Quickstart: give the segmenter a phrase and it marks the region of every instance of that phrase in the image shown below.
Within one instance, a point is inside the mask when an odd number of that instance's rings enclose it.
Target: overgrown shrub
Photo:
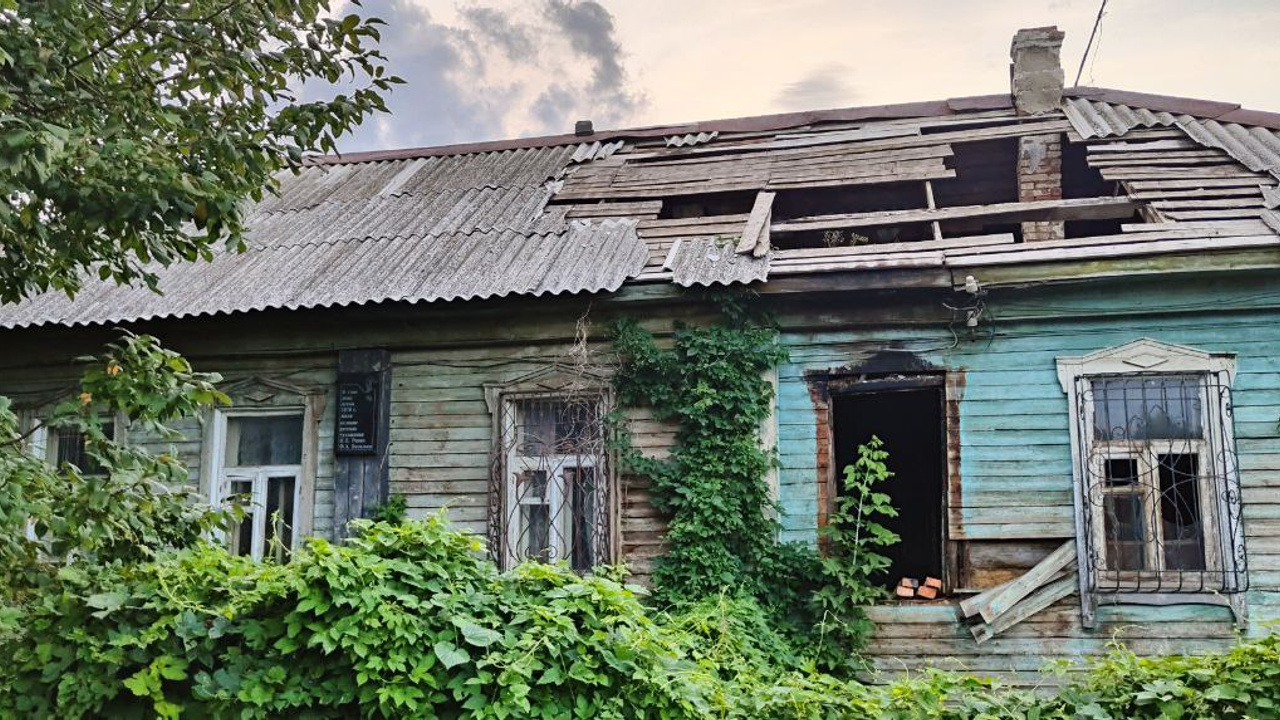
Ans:
[[[877,687],[821,673],[800,661],[751,596],[718,595],[669,614],[653,612],[611,572],[581,578],[562,566],[527,564],[503,574],[481,554],[477,538],[449,529],[439,517],[400,524],[362,523],[360,536],[342,547],[314,540],[288,564],[254,562],[207,543],[138,563],[94,564],[72,562],[39,594],[0,613],[0,717],[164,717],[713,718],[967,720],[1078,718],[1276,718],[1280,691],[1280,644],[1274,636],[1239,645],[1225,653],[1189,658],[1139,659],[1119,648],[1057,694],[1040,696],[972,677],[932,671]]]
[[[483,556],[477,538],[446,529],[440,517],[421,522],[364,524],[361,536],[341,547],[316,539],[289,564],[255,563],[205,543],[140,565],[71,567],[57,577],[59,586],[6,617],[1,649],[8,660],[0,670],[0,708],[4,714],[50,717],[131,716],[144,708],[160,716],[317,717],[697,717],[708,712],[697,665],[684,659],[680,646],[649,618],[637,595],[608,575],[580,577],[563,567],[529,564],[502,574]]]

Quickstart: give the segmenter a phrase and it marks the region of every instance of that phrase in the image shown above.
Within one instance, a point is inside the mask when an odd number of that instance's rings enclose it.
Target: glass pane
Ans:
[[[594,466],[564,469],[565,482],[569,485],[572,502],[572,541],[571,564],[574,570],[586,571],[595,565],[597,540],[596,536],[599,525],[597,521],[597,491]]]
[[[1198,485],[1198,471],[1199,457],[1190,454],[1159,455],[1160,509],[1163,538],[1164,567],[1171,570],[1205,570],[1204,535]]]
[[[1104,496],[1104,527],[1106,543],[1106,568],[1112,570],[1145,570],[1145,555],[1146,537],[1143,506],[1140,495],[1113,493]]]
[[[292,541],[292,527],[294,523],[294,504],[295,478],[292,476],[268,477],[266,512],[267,512],[265,553],[269,553],[282,563],[290,557]]]
[[[243,467],[273,465],[297,465],[301,463],[302,441],[302,415],[297,415],[283,416],[251,416],[231,417],[227,419],[226,466],[231,467]]]
[[[522,472],[518,477],[517,496],[520,501],[541,501],[547,498],[548,476],[546,471],[539,470],[531,471]]]
[[[230,532],[231,547],[230,552],[235,555],[249,556],[252,552],[252,543],[255,509],[252,505],[252,482],[248,480],[235,480],[230,483],[229,492],[245,511],[245,515],[239,525]]]
[[[550,508],[544,504],[528,504],[520,507],[524,543],[524,559],[535,559],[545,562],[549,562],[555,559],[553,550],[550,545]]]
[[[1202,437],[1201,379],[1196,376],[1170,375],[1163,376],[1129,377],[1096,379],[1092,381],[1094,408],[1095,439],[1104,440],[1188,439]]]
[[[597,404],[589,399],[535,399],[515,401],[519,437],[518,442],[518,453],[527,457],[580,454],[598,451],[601,439],[600,420]]]
[[[78,468],[83,475],[96,475],[104,473],[104,469],[96,459],[87,453],[85,436],[77,428],[57,428],[56,445],[56,464],[60,466],[65,463],[73,465]],[[114,438],[114,422],[109,421],[103,424],[103,432],[107,438]]]
[[[1110,458],[1105,461],[1105,484],[1110,487],[1116,487],[1136,484],[1138,480],[1138,461],[1134,458]]]

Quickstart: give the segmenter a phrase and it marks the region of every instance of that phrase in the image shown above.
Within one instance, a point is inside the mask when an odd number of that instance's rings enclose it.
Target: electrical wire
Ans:
[[[1081,59],[1074,85],[1078,86],[1088,57],[1098,32],[1104,15],[1108,0],[1102,0],[1095,22],[1083,55]]]

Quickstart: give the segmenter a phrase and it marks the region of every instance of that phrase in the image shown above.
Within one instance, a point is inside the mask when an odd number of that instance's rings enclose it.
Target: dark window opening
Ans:
[[[1204,541],[1198,484],[1199,478],[1199,456],[1192,454],[1159,454],[1157,471],[1160,493],[1159,511],[1163,541],[1161,548],[1165,554],[1164,565],[1169,569],[1193,571],[1206,569]]]
[[[57,429],[56,442],[56,465],[60,467],[64,464],[70,464],[79,469],[82,475],[89,476],[105,474],[105,470],[95,457],[88,452],[85,436],[78,428],[64,428]],[[114,422],[108,421],[102,425],[102,432],[109,439],[114,437]]]
[[[903,576],[920,580],[931,577],[945,580],[944,570],[946,462],[944,398],[942,386],[930,385],[877,390],[868,382],[868,390],[837,395],[832,398],[833,437],[837,495],[844,495],[844,468],[856,461],[858,446],[867,443],[873,435],[880,438],[889,454],[887,463],[894,476],[877,488],[890,496],[900,516],[879,521],[900,536],[900,543],[877,550],[891,560],[890,567],[880,579],[886,587],[895,586]]]
[[[753,191],[707,193],[664,198],[659,219],[676,219],[745,214],[749,213],[754,205],[757,192]]]

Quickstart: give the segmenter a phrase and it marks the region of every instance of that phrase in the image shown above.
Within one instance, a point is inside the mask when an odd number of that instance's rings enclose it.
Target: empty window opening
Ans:
[[[865,444],[874,436],[881,438],[889,454],[887,463],[894,476],[877,488],[890,496],[900,516],[879,521],[900,536],[900,543],[877,551],[890,558],[891,565],[881,580],[889,588],[905,577],[922,581],[929,577],[945,580],[945,541],[946,469],[944,393],[938,376],[899,381],[888,380],[865,382],[866,387],[832,397],[833,447],[836,481],[834,490],[839,498],[845,495],[844,468],[857,460],[857,446]]]

